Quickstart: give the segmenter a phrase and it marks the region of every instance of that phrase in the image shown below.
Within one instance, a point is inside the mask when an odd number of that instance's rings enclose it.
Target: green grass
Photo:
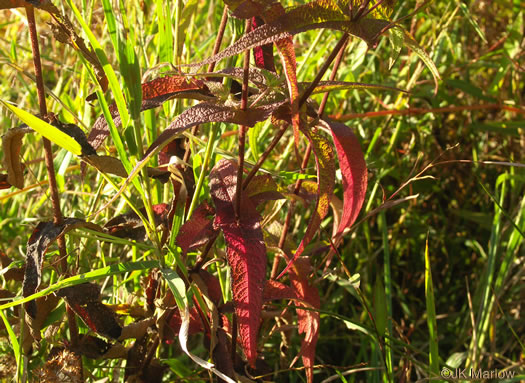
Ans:
[[[396,49],[385,36],[374,50],[352,37],[335,79],[397,87],[411,93],[349,89],[330,93],[325,114],[333,117],[387,110],[393,113],[381,116],[365,115],[345,121],[359,138],[368,165],[368,191],[360,217],[326,270],[325,256],[334,216],[330,213],[307,250],[315,270],[314,280],[321,296],[321,324],[314,371],[316,381],[379,382],[423,381],[438,376],[443,367],[516,371],[514,381],[524,380],[525,336],[524,304],[525,220],[525,104],[523,60],[524,10],[519,2],[434,2],[401,23],[422,47],[442,78],[435,94],[432,74],[415,52],[404,47],[390,70],[388,61],[396,56]],[[209,170],[222,158],[237,158],[237,124],[204,124],[191,140],[191,159],[197,187],[187,213],[179,200],[171,232],[164,247],[155,227],[152,205],[172,200],[172,187],[147,177],[145,168],[135,176],[120,198],[106,207],[124,181],[89,169],[82,180],[79,159],[69,156],[58,138],[53,147],[63,214],[103,225],[116,215],[146,207],[144,219],[149,241],[142,243],[84,229],[66,235],[67,262],[71,275],[60,275],[58,246],[52,245],[45,257],[42,281],[39,292],[23,299],[21,281],[6,280],[7,264],[0,267],[0,312],[5,326],[0,327],[0,378],[8,382],[18,370],[18,379],[31,381],[48,360],[50,350],[70,338],[64,314],[42,329],[43,341],[25,354],[19,337],[24,302],[48,295],[61,288],[94,280],[103,290],[104,303],[144,305],[144,281],[150,268],[159,267],[168,278],[162,292],[172,289],[181,310],[193,299],[204,301],[194,286],[183,296],[185,278],[200,259],[201,252],[192,252],[183,260],[174,243],[179,228],[203,200],[210,201]],[[99,115],[110,116],[109,105],[115,101],[123,122],[119,129],[112,123],[103,150],[119,158],[129,172],[158,135],[195,100],[177,99],[166,102],[163,107],[140,113],[141,79],[146,73],[149,80],[173,70],[172,65],[199,62],[211,55],[224,4],[216,0],[166,3],[152,0],[122,2],[119,10],[112,1],[70,0],[56,5],[72,20],[78,34],[93,46],[109,80],[109,91],[102,92],[90,64],[75,50],[52,37],[49,14],[36,9],[48,108],[64,122],[76,123],[88,132]],[[24,136],[21,158],[26,165],[24,190],[0,189],[0,250],[19,267],[24,259],[27,242],[36,223],[52,220],[53,211],[47,186],[41,135],[33,134]],[[30,42],[23,7],[12,10],[0,10],[0,99],[34,115],[39,113]],[[263,320],[258,347],[266,365],[262,373],[268,381],[307,382],[300,360],[290,369],[292,358],[300,352],[302,336],[296,330],[281,333],[274,328],[297,325],[294,309],[292,315]],[[294,35],[299,81],[312,81],[343,32],[316,30]],[[154,356],[167,366],[165,381],[210,381],[210,376],[174,343],[160,346]],[[295,157],[292,131],[288,131],[262,167],[283,187],[294,186],[302,161]],[[108,377],[124,381],[123,361],[82,359],[88,382]],[[277,127],[261,123],[250,130],[245,159],[253,164],[269,144]],[[209,251],[215,261],[207,270],[219,277],[224,298],[231,298],[229,269],[224,264],[225,242],[221,236]],[[315,207],[297,202],[288,239],[296,249]],[[268,241],[277,241],[289,206],[271,202],[262,211],[263,217],[274,215],[278,225],[268,225]],[[228,19],[222,49],[242,37],[245,21]],[[205,360],[210,354],[201,334],[189,337],[187,346],[192,355]],[[0,134],[22,122],[2,108]],[[397,3],[394,17],[409,15],[416,7],[416,0]],[[243,55],[219,61],[215,70],[242,65]],[[315,177],[315,162],[308,162],[307,177]],[[341,175],[337,173],[336,196],[342,197]],[[273,311],[286,309],[285,303],[270,304]],[[84,323],[77,320],[81,334],[90,331]],[[84,99],[95,91],[98,97],[91,103]],[[302,141],[298,150],[303,154],[307,145]],[[133,320],[123,315],[121,319],[126,325]],[[287,349],[287,357],[280,356],[279,349]],[[270,261],[277,250],[268,249]],[[408,198],[397,205],[388,202]],[[323,95],[311,96],[319,103]],[[413,113],[395,113],[410,108]],[[283,71],[277,58],[278,73]]]

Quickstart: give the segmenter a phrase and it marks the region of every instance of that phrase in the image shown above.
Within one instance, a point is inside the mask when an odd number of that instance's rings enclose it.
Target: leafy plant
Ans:
[[[22,125],[6,130],[3,140],[5,174],[0,177],[0,187],[31,191],[24,183],[36,167],[23,160],[22,148],[39,145],[28,133],[34,131],[42,135],[54,220],[39,211],[36,225],[25,246],[25,261],[17,262],[3,255],[2,274],[10,291],[0,309],[15,360],[18,380],[75,381],[112,375],[131,381],[204,380],[203,370],[211,375],[207,378],[230,382],[256,380],[279,376],[278,364],[289,370],[301,358],[306,381],[313,383],[322,321],[335,317],[372,344],[373,367],[380,366],[382,381],[395,381],[392,278],[385,210],[412,198],[394,200],[395,191],[386,203],[374,211],[365,206],[367,220],[379,212],[384,246],[384,271],[375,278],[374,292],[360,289],[359,279],[341,262],[342,277],[328,272],[334,255],[341,259],[340,245],[358,241],[352,236],[363,205],[375,197],[377,186],[367,194],[369,172],[359,136],[330,111],[329,94],[387,94],[403,106],[423,68],[419,62],[405,89],[387,84],[337,80],[349,44],[356,51],[360,40],[392,69],[404,46],[412,50],[429,70],[437,95],[440,77],[437,65],[394,16],[395,2],[379,0],[316,0],[291,6],[267,0],[226,0],[213,51],[206,56],[208,40],[198,47],[195,27],[201,5],[194,1],[175,1],[175,11],[161,1],[146,1],[132,9],[124,4],[102,0],[103,22],[94,2],[80,8],[71,0],[59,8],[48,0],[0,0],[0,10],[26,8],[40,114],[8,101],[7,94],[0,102]],[[48,67],[42,67],[34,11],[49,19],[54,41],[66,56],[79,57],[65,88],[45,89]],[[367,325],[355,324],[342,313],[327,312],[318,285],[320,275],[352,294],[371,320]],[[425,295],[431,345],[428,376],[434,378],[440,365],[434,288],[427,241],[424,256]],[[343,33],[335,47],[318,53],[316,74],[299,70],[314,61],[307,56],[298,67],[299,40],[318,29]],[[494,305],[486,288],[479,294],[482,309],[478,331],[485,334],[489,307]],[[282,348],[293,352],[291,362],[264,344],[277,344],[280,335]],[[482,340],[470,348],[467,362],[477,367]],[[72,94],[78,83],[95,86],[95,93]],[[493,249],[485,279],[490,286],[495,275]],[[385,54],[381,48],[387,34],[393,47]],[[76,155],[81,171],[67,167]],[[493,233],[495,240],[500,234],[498,212]],[[513,242],[506,259],[507,265],[518,246]],[[226,49],[219,49],[226,34],[232,41]],[[47,94],[57,99],[49,113]],[[499,289],[506,270],[501,270],[497,280]],[[422,177],[427,168],[400,188]],[[16,200],[17,190],[4,196]],[[114,52],[101,42],[109,39]],[[214,69],[219,62],[226,62],[224,69]],[[51,142],[63,149],[53,152]],[[329,80],[322,81],[331,65]],[[522,221],[514,224],[520,234]],[[371,309],[368,295],[375,298]],[[101,32],[98,21],[108,29]],[[208,65],[204,73],[196,69]],[[274,47],[280,60],[274,60]]]

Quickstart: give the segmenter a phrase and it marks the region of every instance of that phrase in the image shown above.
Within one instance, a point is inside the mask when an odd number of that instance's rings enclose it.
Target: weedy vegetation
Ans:
[[[512,382],[525,379],[524,311],[525,281],[524,65],[524,10],[520,1],[441,2],[378,0],[323,0],[287,2],[268,0],[182,1],[0,0],[0,88],[2,147],[0,181],[0,377],[6,381],[77,382],[87,381],[364,382],[438,381],[457,368],[493,374],[479,377]]]

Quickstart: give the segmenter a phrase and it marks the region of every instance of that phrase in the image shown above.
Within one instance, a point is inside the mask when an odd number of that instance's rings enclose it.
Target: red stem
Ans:
[[[41,118],[47,119],[47,109],[45,95],[39,46],[34,13],[34,7],[29,4],[25,5],[32,48],[38,99]],[[51,142],[47,139],[43,137],[45,160],[49,183],[49,187],[53,209],[53,220],[56,225],[62,224],[63,219],[60,207],[60,203],[54,168]],[[66,311],[69,325],[71,342],[75,345],[78,341],[78,329],[75,315],[69,307]],[[63,275],[67,273],[67,255],[64,238],[60,236],[57,240],[61,262],[61,267]]]

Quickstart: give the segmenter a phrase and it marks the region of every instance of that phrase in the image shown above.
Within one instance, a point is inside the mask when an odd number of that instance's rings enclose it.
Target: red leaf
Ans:
[[[203,81],[193,79],[189,80],[184,76],[165,76],[167,77],[158,78],[142,84],[142,102],[141,111],[156,108],[166,101],[175,98],[211,99],[211,94]],[[88,137],[88,142],[97,150],[109,134],[109,128],[104,116],[102,114],[95,122],[91,131]],[[111,104],[110,109],[111,115],[117,127],[121,125],[120,116],[116,104]]]
[[[350,227],[355,222],[364,201],[367,187],[367,169],[365,159],[358,140],[349,127],[341,123],[325,120],[320,122],[330,129],[336,148],[343,179],[343,191],[344,195],[343,214],[336,232],[336,236],[342,236],[345,229]]]
[[[256,47],[253,50],[254,57],[256,66],[270,71],[272,72],[276,72],[274,61],[273,52],[273,44],[267,44],[262,46]],[[264,21],[260,17],[256,16],[252,18],[252,28],[254,29],[262,25],[264,25]]]
[[[58,290],[56,293],[57,296],[63,297],[73,310],[84,322],[90,329],[100,334],[111,338],[118,339],[122,333],[122,328],[116,320],[114,312],[108,307],[101,302],[100,289],[97,285],[90,283],[85,283],[75,286],[68,287]]]
[[[264,301],[287,299],[289,300],[298,298],[296,291],[292,288],[280,282],[273,280],[268,280],[265,285],[263,293],[263,297]]]
[[[234,205],[236,190],[236,179],[237,167],[234,162],[222,159],[213,169],[210,174],[210,190],[216,209],[215,224],[223,231],[227,246],[227,254],[228,262],[231,268],[233,300],[238,321],[240,338],[243,349],[250,365],[254,368],[257,355],[257,337],[263,300],[263,290],[265,282],[267,255],[262,230],[260,224],[261,217],[248,197],[241,198],[241,206],[239,220],[235,219]]]
[[[203,245],[213,238],[217,236],[218,232],[214,229],[212,219],[207,217],[214,215],[215,211],[206,201],[196,208],[190,219],[182,225],[176,238],[176,243],[182,250],[182,255],[185,256],[187,252]]]
[[[301,343],[301,351],[303,363],[306,369],[306,374],[308,383],[313,383],[313,368],[315,357],[316,344],[319,336],[320,318],[319,312],[310,310],[297,309],[298,321],[298,332],[305,335]],[[318,291],[316,287],[309,284],[308,277],[311,268],[310,263],[308,258],[298,258],[289,273],[290,280],[299,298],[306,302],[312,307],[316,309],[320,309],[320,299]],[[309,307],[305,303],[297,302],[297,307]]]
[[[316,204],[316,209],[309,223],[304,236],[299,246],[292,259],[285,268],[279,275],[277,279],[283,276],[290,268],[293,263],[302,253],[317,231],[323,219],[329,211],[331,196],[332,198],[335,181],[335,162],[333,150],[331,145],[324,137],[313,131],[309,131],[303,130],[312,145],[317,167],[317,178],[318,192]]]
[[[69,231],[79,227],[87,227],[93,230],[102,231],[99,226],[76,218],[65,218],[62,224],[57,225],[52,222],[40,222],[34,230],[28,241],[26,253],[26,266],[23,284],[23,296],[27,297],[35,293],[41,282],[42,267],[43,257],[51,243]],[[29,301],[26,306],[26,310],[31,317],[36,318],[36,306],[34,301]]]

